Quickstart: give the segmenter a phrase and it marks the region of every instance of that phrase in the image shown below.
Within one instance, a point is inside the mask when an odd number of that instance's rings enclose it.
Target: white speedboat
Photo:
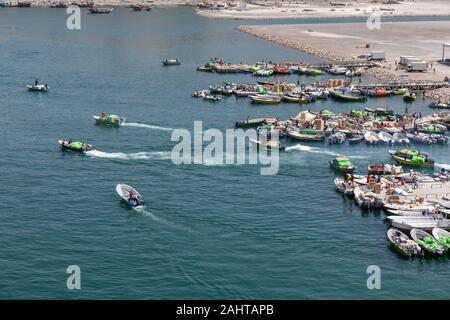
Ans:
[[[335,185],[337,190],[345,195],[349,196],[349,197],[353,196],[353,186],[349,185],[350,184],[345,183],[344,179],[336,178],[334,180]]]
[[[438,227],[446,230],[450,230],[450,220],[441,217],[425,216],[421,217],[409,216],[388,216],[387,220],[391,222],[391,226],[402,230],[411,230],[415,228],[420,230],[431,231],[433,228]]]
[[[118,184],[116,187],[116,191],[118,195],[122,198],[122,200],[126,203],[132,208],[138,208],[143,206],[144,205],[144,201],[142,196],[132,187],[128,185],[124,184]]]
[[[364,140],[369,144],[375,144],[379,142],[380,140],[378,134],[372,131],[366,131],[364,134]]]
[[[278,141],[272,140],[266,140],[260,141],[253,139],[249,138],[250,142],[258,149],[261,148],[266,150],[270,150],[277,149],[281,151],[285,149],[285,147],[281,145]]]
[[[47,92],[49,89],[48,85],[44,84],[38,84],[36,85],[27,85],[26,87],[29,91],[42,92]]]

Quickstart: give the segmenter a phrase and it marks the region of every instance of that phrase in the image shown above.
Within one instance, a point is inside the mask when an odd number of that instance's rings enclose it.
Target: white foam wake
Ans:
[[[191,233],[193,230],[188,227],[169,221],[161,217],[156,216],[155,214],[149,211],[145,206],[142,207],[134,208],[133,210],[145,216],[150,218],[156,222],[163,224],[174,229],[175,229]]]
[[[171,154],[169,151],[147,152],[129,153],[113,152],[113,153],[96,150],[86,151],[86,155],[93,157],[100,158],[112,159],[127,160],[149,160],[153,159],[160,160],[170,159]]]
[[[287,152],[299,151],[311,153],[325,154],[333,156],[342,156],[342,154],[337,153],[321,148],[304,145],[300,144],[296,144],[296,145],[288,147],[284,150]],[[348,156],[348,158],[360,159],[364,159],[368,157],[364,156]]]
[[[440,168],[447,169],[445,170],[450,170],[450,164],[447,164],[435,163],[435,167],[436,166]]]
[[[173,131],[173,129],[172,128],[164,127],[153,125],[146,124],[140,123],[128,123],[126,122],[121,125],[122,126],[128,127],[143,128],[156,130],[169,131]]]

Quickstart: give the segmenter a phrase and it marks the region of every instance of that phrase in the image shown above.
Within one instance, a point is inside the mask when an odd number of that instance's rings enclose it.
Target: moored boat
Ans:
[[[90,8],[89,11],[92,14],[108,14],[112,13],[113,9],[114,8],[100,7],[92,7],[94,8]]]
[[[288,132],[288,136],[296,140],[305,141],[323,141],[325,136],[322,132],[312,129],[303,129],[299,131],[290,131]]]
[[[371,144],[375,144],[379,142],[380,141],[380,137],[375,132],[371,131],[366,131],[364,134],[364,139],[366,143]]]
[[[374,193],[368,189],[362,186],[359,186],[354,188],[353,193],[354,191],[354,197],[357,204],[363,208],[369,209],[370,208],[377,208],[381,207],[382,202],[381,200],[381,196],[377,194]]]
[[[381,130],[378,134],[379,140],[386,143],[391,144],[393,143],[394,139],[392,135],[386,132],[382,131]]]
[[[403,95],[403,100],[406,102],[412,102],[416,100],[416,94],[414,93],[408,92]]]
[[[329,93],[330,96],[338,100],[346,102],[363,102],[367,101],[367,98],[363,96],[344,93],[343,93],[336,91],[330,90]]]
[[[260,125],[265,123],[266,119],[267,118],[259,118],[251,119],[249,118],[245,120],[236,120],[235,122],[235,126],[237,127],[246,128],[257,127]]]
[[[412,240],[405,234],[399,230],[394,228],[390,228],[387,232],[388,239],[392,245],[404,255],[408,256],[419,255],[422,251],[420,246],[413,240]]]
[[[388,216],[387,219],[393,227],[403,230],[407,230],[408,231],[414,229],[414,228],[426,231],[432,231],[433,228],[437,227],[442,228],[446,230],[450,230],[450,220],[447,219],[430,216]]]
[[[419,151],[404,149],[400,150],[389,150],[389,152],[394,159],[396,161],[403,164],[412,166],[423,167],[434,167],[434,160],[425,153]]]
[[[281,102],[281,98],[280,96],[272,95],[261,95],[257,94],[259,95],[251,95],[249,96],[253,103],[260,104],[277,104]]]
[[[345,180],[337,177],[334,179],[334,183],[335,185],[337,190],[345,195],[349,196],[349,197],[353,196],[353,187],[352,185],[345,182]]]
[[[413,228],[410,232],[412,239],[417,242],[426,253],[433,254],[441,255],[444,253],[445,249],[439,244],[437,240],[432,237],[431,235],[424,231],[419,229]]]
[[[445,249],[448,253],[450,249],[450,232],[440,228],[433,228],[432,233],[433,236],[444,249],[444,251]]]
[[[333,144],[341,144],[345,141],[346,137],[346,135],[344,133],[340,132],[336,132],[328,137],[328,143]]]

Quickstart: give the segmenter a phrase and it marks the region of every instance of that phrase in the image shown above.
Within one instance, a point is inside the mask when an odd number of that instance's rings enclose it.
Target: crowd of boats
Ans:
[[[248,97],[255,104],[271,105],[278,104],[282,102],[288,103],[305,104],[311,103],[319,99],[326,99],[330,98],[342,102],[365,102],[372,98],[379,98],[393,96],[398,96],[402,98],[404,102],[414,102],[417,98],[415,93],[406,88],[402,88],[394,90],[379,89],[367,90],[356,89],[350,82],[343,79],[328,80],[324,83],[316,83],[309,85],[297,83],[275,82],[259,80],[255,83],[244,83],[240,84],[229,82],[224,82],[220,84],[210,85],[208,89],[197,90],[192,93],[192,97],[199,98],[209,101],[220,101],[223,97],[234,96],[238,98]],[[434,102],[429,105],[432,108],[448,109],[447,103],[438,103]]]
[[[367,108],[360,110],[354,110],[337,114],[327,110],[316,112],[308,110],[301,111],[297,116],[284,120],[276,118],[250,118],[235,121],[235,126],[242,128],[256,128],[260,135],[276,133],[279,137],[288,138],[298,141],[309,141],[324,142],[328,144],[341,144],[347,141],[351,145],[364,142],[369,145],[406,146],[413,144],[446,144],[448,140],[447,132],[450,127],[450,113],[444,112],[437,113],[424,117],[417,113],[410,114],[406,111],[402,114],[397,114],[390,108]],[[421,155],[399,154],[393,154],[394,159],[400,163],[422,167],[432,167],[434,163],[431,158]]]

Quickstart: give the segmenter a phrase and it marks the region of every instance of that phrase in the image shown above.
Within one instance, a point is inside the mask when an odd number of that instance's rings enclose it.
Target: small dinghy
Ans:
[[[181,64],[179,60],[177,59],[164,59],[166,60],[162,61],[163,66],[172,66],[179,65]]]
[[[353,186],[350,185],[344,181],[344,179],[339,178],[335,178],[334,181],[335,185],[337,190],[345,195],[349,196],[349,197],[353,196]]]
[[[389,144],[393,143],[394,139],[392,135],[386,132],[382,131],[381,130],[378,134],[378,136],[380,140],[381,141]]]
[[[400,132],[397,132],[393,134],[394,143],[396,144],[403,145],[409,145],[410,141],[406,135]]]
[[[258,104],[277,104],[281,102],[281,98],[280,96],[272,95],[251,95],[249,96],[253,103]]]
[[[382,175],[384,172],[384,166],[385,165],[376,163],[374,164],[369,164],[368,169],[368,174],[373,175]]]
[[[437,217],[429,215],[427,216],[388,216],[386,220],[390,221],[392,226],[402,230],[411,230],[415,228],[428,231],[432,231],[433,228],[437,227],[442,228],[448,230],[450,227],[450,220],[441,217]]]
[[[277,149],[281,151],[285,150],[285,146],[282,146],[278,141],[272,140],[268,140],[260,141],[253,139],[250,138],[249,140],[257,149],[258,150],[262,148],[262,149],[269,150]]]
[[[414,228],[410,232],[412,239],[417,242],[426,253],[441,255],[444,253],[445,249],[440,245],[436,239],[434,239],[431,235],[424,231],[419,229]]]
[[[95,8],[90,8],[89,11],[92,14],[108,14],[112,13],[113,9],[114,8],[98,7],[93,7]]]
[[[329,161],[330,167],[336,171],[346,173],[351,173],[356,169],[348,158],[343,156],[338,156],[340,157],[337,157],[331,161]]]
[[[49,88],[47,84],[37,84],[35,85],[27,85],[26,87],[29,91],[40,92],[46,92],[50,89]]]
[[[346,137],[347,136],[343,133],[341,132],[337,132],[329,136],[328,141],[329,144],[341,144],[345,141]]]
[[[144,201],[142,196],[132,187],[128,185],[124,184],[118,184],[116,187],[116,191],[118,195],[122,198],[122,200],[126,203],[132,208],[138,208],[144,205]]]
[[[364,135],[362,134],[353,134],[347,139],[349,140],[349,144],[354,144],[359,143],[364,140]]]
[[[435,228],[432,230],[432,234],[433,236],[443,248],[447,251],[450,249],[450,232],[440,228]]]
[[[77,141],[73,142],[70,140],[68,141],[66,140],[61,139],[57,142],[61,145],[62,149],[67,150],[80,152],[84,152],[89,151],[93,149],[93,147],[91,144],[87,144],[83,142],[79,142]]]
[[[372,131],[366,131],[364,134],[364,140],[369,144],[377,144],[380,140],[378,134]]]
[[[221,101],[221,98],[217,96],[213,95],[208,95],[210,94],[203,96],[203,100],[207,101],[216,102]]]
[[[411,239],[401,231],[394,228],[390,228],[387,232],[387,236],[392,245],[404,255],[409,256],[418,255],[422,252],[421,248],[415,241]]]
[[[416,142],[414,143],[429,144],[433,144],[436,142],[430,137],[432,136],[427,134],[421,133],[416,133],[418,134],[412,133],[406,133],[406,137],[411,141]]]

